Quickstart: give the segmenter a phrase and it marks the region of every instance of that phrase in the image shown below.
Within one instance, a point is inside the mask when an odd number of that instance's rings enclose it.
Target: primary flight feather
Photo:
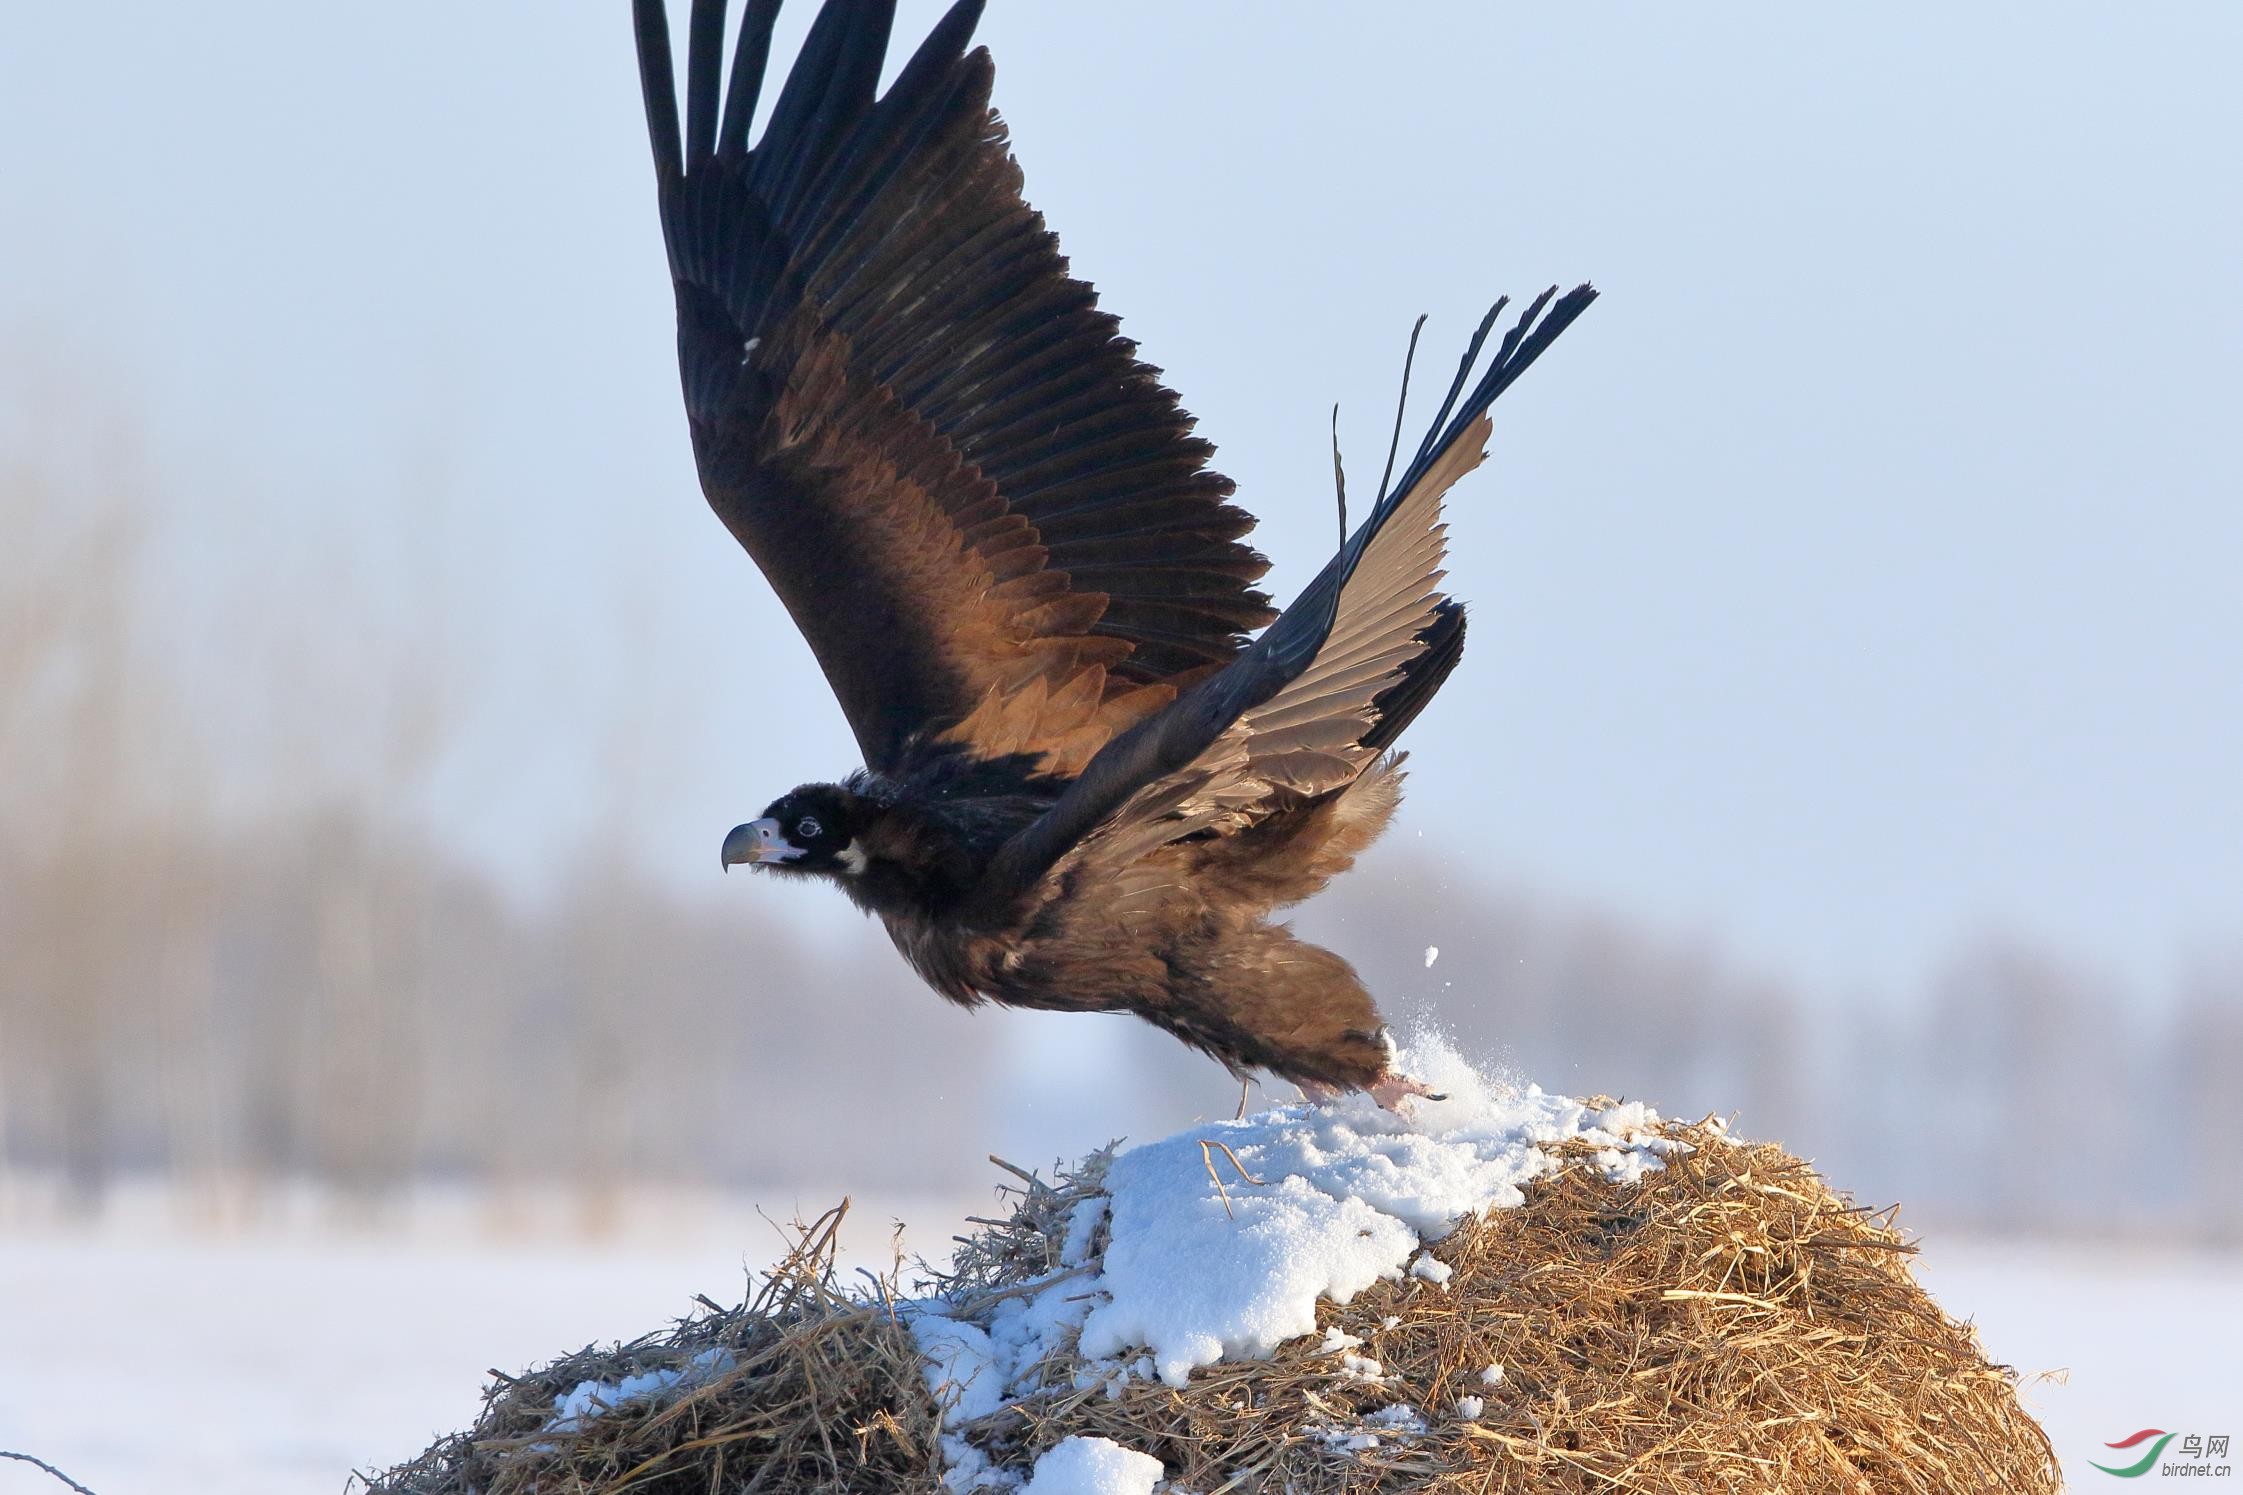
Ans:
[[[1444,492],[1483,458],[1490,404],[1594,298],[1591,287],[1538,297],[1473,376],[1503,303],[1480,326],[1424,442],[1324,569],[1281,615],[1256,586],[1268,563],[1242,541],[1253,525],[1176,400],[1068,266],[1022,188],[991,93],[989,53],[969,45],[982,0],[960,0],[881,94],[895,0],[826,0],[751,149],[778,0],[748,0],[727,70],[725,0],[693,0],[682,121],[662,0],[634,0],[639,59],[678,321],[681,381],[703,491],[786,605],[826,674],[865,758],[843,781],[797,787],[725,838],[722,862],[829,878],[874,915],[933,989],[958,1003],[1137,1013],[1242,1073],[1266,1069],[1320,1096],[1363,1087],[1389,1105],[1418,1088],[1397,1073],[1375,1004],[1347,963],[1269,921],[1270,911],[1313,894],[1383,831],[1400,798],[1394,740],[1458,662],[1465,613],[1441,592]]]

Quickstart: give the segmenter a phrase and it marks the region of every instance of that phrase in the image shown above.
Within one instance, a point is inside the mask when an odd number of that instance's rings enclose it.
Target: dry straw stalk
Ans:
[[[1178,1492],[1435,1492],[1999,1492],[2027,1495],[2061,1488],[2046,1436],[2018,1405],[2014,1372],[1988,1362],[1969,1327],[1947,1318],[1915,1282],[1892,1216],[1858,1208],[1780,1148],[1733,1143],[1715,1124],[1668,1127],[1687,1147],[1636,1186],[1612,1186],[1589,1168],[1561,1167],[1529,1187],[1526,1205],[1468,1221],[1433,1250],[1454,1274],[1443,1286],[1411,1276],[1322,1309],[1319,1324],[1358,1338],[1376,1376],[1303,1338],[1266,1361],[1225,1362],[1197,1373],[1182,1391],[1149,1381],[1077,1389],[1071,1352],[1046,1365],[1045,1390],[966,1430],[1019,1465],[1069,1434],[1101,1435],[1161,1458]],[[911,1335],[892,1312],[893,1280],[844,1292],[833,1271],[838,1210],[809,1227],[754,1300],[610,1351],[588,1350],[492,1388],[479,1424],[373,1483],[373,1490],[415,1495],[678,1495],[754,1491],[931,1492],[939,1488],[938,1430]],[[941,1288],[969,1301],[1014,1293],[1055,1270],[1068,1212],[1098,1189],[1103,1156],[1051,1183],[1019,1172],[1012,1213],[966,1239]],[[699,1385],[618,1408],[566,1434],[545,1430],[556,1400],[579,1382],[683,1363],[714,1345],[733,1352],[735,1368]],[[1424,1413],[1422,1432],[1372,1428],[1363,1419],[1399,1402]]]

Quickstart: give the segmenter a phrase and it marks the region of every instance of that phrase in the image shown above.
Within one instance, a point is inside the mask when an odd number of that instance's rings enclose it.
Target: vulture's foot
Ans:
[[[1381,1108],[1400,1114],[1403,1101],[1414,1098],[1436,1101],[1446,1100],[1447,1096],[1414,1079],[1391,1072],[1364,1089]],[[1311,1080],[1296,1082],[1305,1099],[1317,1104],[1329,1104],[1351,1092],[1352,1087],[1343,1087]]]
[[[1436,1101],[1446,1100],[1447,1096],[1414,1079],[1391,1072],[1367,1088],[1379,1107],[1399,1113],[1404,1100],[1414,1098]]]

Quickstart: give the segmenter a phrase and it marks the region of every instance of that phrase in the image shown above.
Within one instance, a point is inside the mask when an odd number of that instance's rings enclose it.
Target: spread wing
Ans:
[[[1387,747],[1455,665],[1463,642],[1463,609],[1439,591],[1446,543],[1440,508],[1447,489],[1484,459],[1491,404],[1596,297],[1586,284],[1554,301],[1555,287],[1530,305],[1468,395],[1465,389],[1503,302],[1499,301],[1474,335],[1445,401],[1409,467],[1307,589],[1240,658],[1104,748],[1052,808],[1001,849],[977,898],[980,911],[993,916],[1052,872],[1094,851],[1101,868],[1122,867],[1156,845],[1201,831],[1228,831],[1347,785]]]
[[[960,0],[934,29],[884,95],[876,93],[895,0],[827,0],[752,150],[747,140],[765,70],[777,0],[748,0],[727,85],[720,87],[726,0],[693,0],[682,138],[662,0],[634,0],[639,57],[679,323],[681,378],[700,477],[710,504],[769,579],[823,667],[870,767],[893,770],[925,746],[951,744],[1044,773],[1074,775],[1109,739],[1233,658],[1273,613],[1253,584],[1267,563],[1240,540],[1252,526],[1177,402],[1068,267],[1022,189],[1002,123],[988,105],[993,70],[985,49],[966,50],[981,0]]]

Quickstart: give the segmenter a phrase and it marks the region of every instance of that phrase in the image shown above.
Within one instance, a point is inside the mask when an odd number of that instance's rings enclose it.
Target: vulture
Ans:
[[[1479,325],[1426,436],[1350,532],[1309,585],[1280,613],[1256,584],[1267,568],[1208,444],[1026,202],[1003,120],[991,109],[992,59],[971,41],[983,0],[958,0],[881,91],[895,0],[825,0],[752,143],[779,0],[747,0],[726,65],[727,0],[692,0],[681,105],[663,0],[633,0],[637,51],[675,309],[684,408],[705,497],[775,590],[827,677],[864,758],[846,777],[791,789],[723,839],[721,864],[829,880],[881,923],[920,978],[955,1004],[1134,1013],[1246,1077],[1263,1070],[1324,1101],[1361,1089],[1392,1109],[1426,1089],[1403,1073],[1372,997],[1349,964],[1270,918],[1346,870],[1395,815],[1403,781],[1393,744],[1459,663],[1466,613],[1443,592],[1443,494],[1484,459],[1491,404],[1592,301],[1593,287],[1541,293],[1485,354],[1504,301]]]

